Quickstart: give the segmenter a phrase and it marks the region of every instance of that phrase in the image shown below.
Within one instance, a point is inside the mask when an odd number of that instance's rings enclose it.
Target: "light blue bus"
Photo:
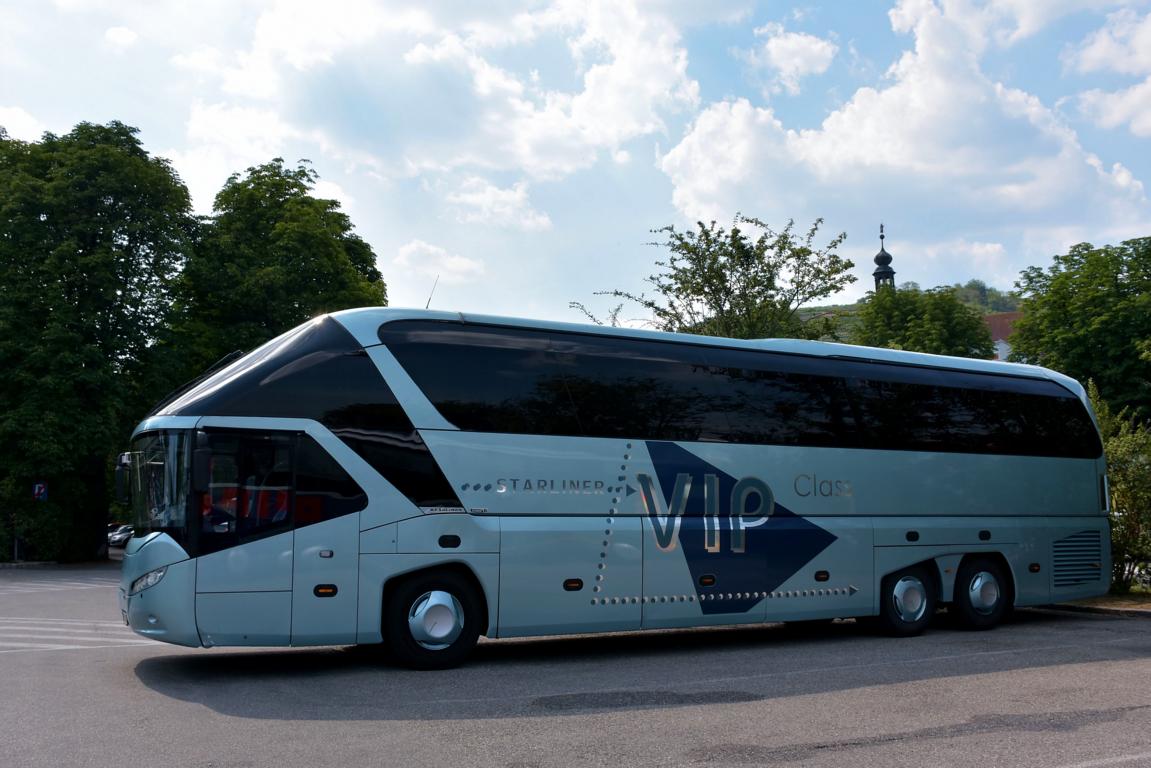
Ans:
[[[137,428],[121,462],[132,489],[136,534],[125,550],[120,602],[125,621],[142,636],[193,647],[384,644],[398,662],[421,669],[460,664],[480,638],[869,617],[897,636],[920,633],[941,604],[966,628],[993,628],[1011,608],[1103,594],[1110,574],[1107,482],[1100,437],[1081,385],[1063,375],[1035,367],[795,340],[737,340],[418,310],[363,308],[319,317],[265,344],[161,404]]]

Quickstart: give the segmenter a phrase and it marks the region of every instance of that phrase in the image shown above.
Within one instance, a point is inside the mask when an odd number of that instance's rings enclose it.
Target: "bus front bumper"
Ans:
[[[189,647],[198,647],[202,646],[195,619],[195,562],[190,560],[167,565],[163,576],[159,582],[133,595],[128,594],[130,583],[121,585],[119,592],[119,605],[123,620],[136,633],[147,638]]]

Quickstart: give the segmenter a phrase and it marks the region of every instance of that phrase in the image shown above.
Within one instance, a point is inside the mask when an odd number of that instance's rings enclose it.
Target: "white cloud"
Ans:
[[[118,26],[107,28],[104,34],[105,42],[114,49],[119,50],[127,49],[136,43],[139,37],[138,33],[128,27]]]
[[[769,69],[775,74],[771,86],[772,92],[786,91],[789,95],[797,95],[800,91],[800,79],[826,72],[838,52],[838,46],[832,42],[806,33],[787,32],[780,24],[769,24],[754,31],[757,36],[767,38],[761,48],[751,53],[749,59],[753,66],[761,66]]]
[[[19,107],[8,107],[0,106],[0,127],[4,128],[10,137],[24,141],[35,141],[40,139],[46,128],[43,124],[27,111]]]
[[[404,58],[411,66],[445,66],[467,76],[480,106],[474,134],[455,145],[411,154],[409,158],[414,170],[444,170],[470,166],[521,171],[535,178],[559,178],[594,164],[602,151],[614,153],[623,143],[640,136],[666,132],[663,114],[693,108],[698,104],[698,84],[687,75],[687,54],[672,23],[647,9],[642,11],[633,0],[582,2],[564,1],[536,13],[517,16],[511,35],[501,38],[489,27],[475,37],[446,33],[437,42],[416,44]],[[538,38],[543,35],[568,35],[567,44],[576,66],[582,68],[581,91],[544,90],[529,75],[523,79],[485,59],[487,46]]]
[[[1086,91],[1078,96],[1078,105],[1081,113],[1101,127],[1111,129],[1126,125],[1133,135],[1143,138],[1151,137],[1151,77],[1141,83],[1119,91],[1109,92],[1096,89]]]
[[[1077,46],[1065,53],[1065,58],[1078,72],[1114,72],[1133,75],[1151,74],[1151,12],[1141,16],[1133,10],[1125,9],[1109,15],[1105,25],[1090,35]]]
[[[954,272],[952,265],[956,262],[962,263],[968,270],[967,274],[981,279],[990,286],[1010,287],[1018,275],[1018,270],[1012,262],[1007,247],[1001,242],[972,241],[962,237],[938,242],[922,243],[910,243],[906,245],[906,253],[914,255],[917,262],[921,257],[938,264],[934,271],[929,264],[923,268],[917,263],[915,267],[929,273],[935,271],[941,275],[947,272]]]
[[[335,200],[340,203],[341,208],[346,212],[356,203],[355,199],[340,185],[332,181],[324,179],[320,179],[313,185],[312,196],[321,199]]]
[[[239,107],[222,103],[206,104],[197,102],[193,104],[186,126],[187,144],[182,148],[175,148],[161,154],[169,159],[189,189],[195,210],[200,213],[210,212],[215,197],[229,176],[246,168],[267,162],[274,157],[287,155],[289,147],[306,136],[302,132],[283,121],[273,110],[250,107]]]
[[[211,46],[203,46],[195,51],[176,55],[173,60],[178,66],[214,75],[220,79],[225,92],[233,95],[272,100],[281,93],[285,66],[300,72],[332,63],[335,57],[351,49],[367,46],[390,34],[431,34],[437,27],[428,12],[417,6],[387,8],[371,0],[332,0],[318,4],[310,0],[277,0],[259,14],[249,46],[226,54]]]
[[[974,32],[994,41],[1001,46],[1008,47],[1034,36],[1045,28],[1065,17],[1084,12],[1099,11],[1114,7],[1140,4],[1145,0],[985,0],[985,2],[973,3],[968,0],[942,0],[946,12],[955,22]],[[914,0],[914,3],[902,2],[903,5],[924,5],[931,0]]]
[[[673,202],[686,219],[724,219],[741,210],[775,222],[828,216],[839,229],[908,208],[922,211],[912,229],[947,231],[960,219],[981,236],[967,239],[971,244],[1002,241],[1008,231],[1013,242],[1026,242],[1033,232],[1077,222],[1089,222],[1093,232],[1126,237],[1151,223],[1151,215],[1142,185],[1122,163],[1108,167],[1082,147],[1075,132],[1053,111],[1032,94],[991,81],[981,70],[980,55],[986,46],[987,19],[981,29],[969,15],[950,16],[950,1],[904,0],[890,14],[893,29],[913,35],[914,49],[904,52],[888,72],[889,83],[879,88],[862,87],[816,129],[788,129],[771,110],[738,98],[709,105],[695,119],[680,142],[658,161],[673,184]],[[970,247],[965,256],[952,237],[946,242],[961,258],[988,258],[988,268],[998,269],[995,251]],[[941,207],[932,222],[931,204]],[[915,239],[932,242],[922,230]]]
[[[433,280],[438,277],[440,282],[447,284],[461,284],[475,281],[485,274],[485,266],[483,261],[451,253],[444,248],[416,239],[400,247],[391,264],[409,275],[420,275]]]
[[[500,188],[479,177],[472,176],[464,180],[456,190],[447,194],[445,200],[455,211],[458,220],[465,223],[477,223],[530,231],[540,231],[550,229],[552,225],[550,218],[532,207],[528,198],[528,186],[526,182],[518,182],[510,188]]]
[[[1111,129],[1126,125],[1134,136],[1151,137],[1151,11],[1141,16],[1133,10],[1124,9],[1109,16],[1105,25],[1065,54],[1065,62],[1080,73],[1107,72],[1130,75],[1145,76],[1144,80],[1128,87],[1112,91],[1092,89],[1077,95],[1079,112],[1100,127]]]

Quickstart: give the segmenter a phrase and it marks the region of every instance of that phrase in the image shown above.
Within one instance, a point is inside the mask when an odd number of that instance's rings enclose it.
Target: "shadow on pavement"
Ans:
[[[922,680],[1079,663],[1151,657],[1151,644],[1141,620],[1025,609],[996,631],[975,633],[951,630],[942,615],[925,636],[902,639],[880,637],[851,621],[818,626],[767,625],[607,635],[483,642],[465,667],[441,672],[416,672],[390,666],[378,649],[365,647],[309,649],[208,650],[149,657],[134,668],[142,684],[163,696],[204,705],[219,713],[243,717],[308,720],[437,720],[524,717],[748,702]]]

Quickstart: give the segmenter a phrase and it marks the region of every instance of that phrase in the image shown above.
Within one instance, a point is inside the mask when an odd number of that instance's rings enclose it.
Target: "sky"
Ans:
[[[1079,241],[1102,245],[1151,234],[1151,0],[843,0],[819,2],[728,0],[488,0],[197,0],[0,0],[0,125],[19,140],[67,132],[79,121],[135,125],[147,151],[169,159],[203,214],[229,175],[276,157],[309,160],[321,178],[315,194],[337,199],[377,255],[392,304],[513,316],[581,321],[568,302],[580,301],[602,316],[617,302],[595,292],[616,289],[639,293],[666,253],[652,229],[714,221],[728,227],[738,212],[780,228],[793,219],[801,232],[823,218],[817,244],[848,233],[840,252],[855,261],[856,283],[829,301],[853,302],[870,289],[881,221],[898,282],[913,281],[925,288],[975,279],[1008,290],[1026,266],[1044,266]],[[621,317],[641,323],[643,311],[627,306]]]

